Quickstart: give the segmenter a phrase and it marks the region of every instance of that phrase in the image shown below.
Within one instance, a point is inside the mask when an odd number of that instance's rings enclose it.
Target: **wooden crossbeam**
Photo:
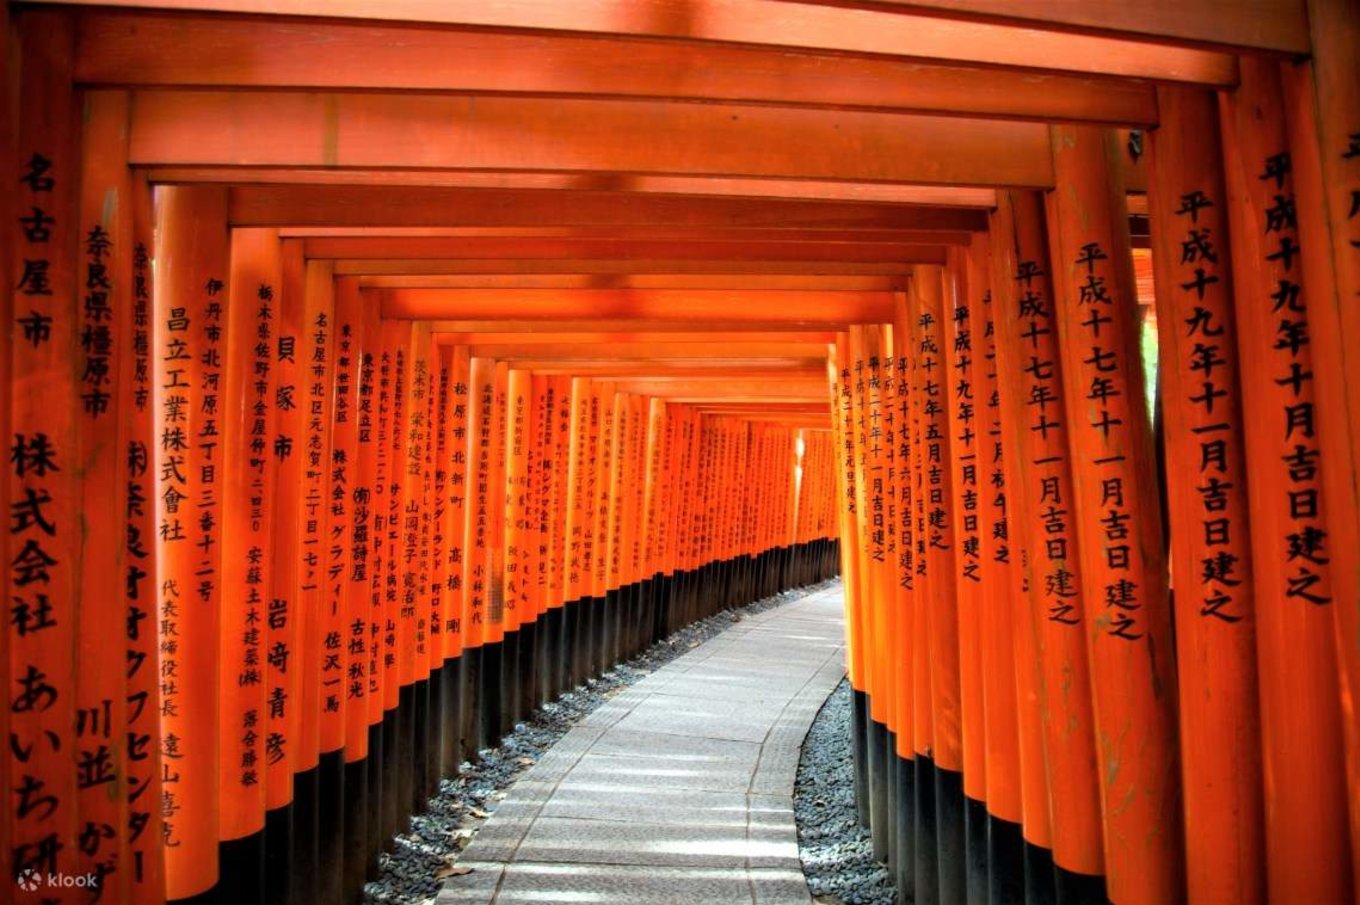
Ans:
[[[714,360],[751,361],[762,359],[785,361],[804,359],[815,360],[826,353],[826,343],[814,340],[792,341],[767,341],[756,338],[722,342],[533,342],[495,343],[479,342],[469,346],[471,356],[510,360],[527,358],[556,360],[564,362],[575,360],[597,361],[610,359],[660,362]]]
[[[622,377],[614,381],[615,387],[621,391],[638,393],[672,399],[723,401],[756,405],[792,402],[821,403],[829,400],[829,386],[824,376],[819,379],[814,376],[795,377],[782,374],[778,382],[760,378],[758,373],[743,375],[735,371],[720,375],[680,377],[675,375],[661,375]]]
[[[515,169],[855,180],[958,185],[1052,187],[1052,165],[1047,126],[1037,123],[908,114],[626,100],[594,100],[438,95],[284,92],[140,90],[134,93],[129,158],[137,166],[181,165],[471,169]]]
[[[888,291],[908,289],[906,277],[841,275],[756,274],[644,274],[619,276],[576,274],[432,274],[414,272],[409,274],[358,276],[361,288],[388,289],[409,288],[589,289],[600,288],[650,289]],[[419,270],[422,262],[410,262]]]
[[[934,64],[879,57],[859,58],[746,46],[729,46],[615,36],[608,39],[570,34],[495,32],[353,23],[115,13],[92,9],[79,18],[76,78],[84,83],[117,85],[411,90],[695,100],[963,114],[1044,120],[1075,120],[1149,126],[1157,121],[1153,87],[1146,83],[1037,72],[1022,79],[994,69]]]
[[[689,331],[607,331],[597,330],[563,331],[553,329],[536,331],[531,333],[493,330],[446,332],[435,330],[436,341],[445,344],[475,346],[519,346],[548,354],[547,346],[577,345],[587,347],[606,345],[619,349],[620,354],[631,354],[630,347],[641,343],[650,344],[664,343],[676,346],[701,344],[719,347],[733,343],[819,344],[824,346],[835,341],[836,333],[832,331],[709,330],[697,324]]]
[[[651,335],[686,333],[700,327],[722,333],[754,332],[783,333],[793,332],[832,335],[844,327],[839,323],[814,321],[706,320],[700,325],[683,321],[647,319],[590,318],[578,319],[509,320],[505,319],[465,320],[429,320],[432,332],[437,336],[446,333],[472,334],[480,332],[521,335],[532,335],[540,331],[561,333],[570,332],[594,332],[645,333]]]
[[[504,29],[524,29],[661,38],[691,42],[728,43],[892,56],[1049,70],[1114,74],[1133,77],[1225,84],[1235,79],[1235,63],[1229,54],[1115,38],[1060,33],[1032,27],[1010,27],[981,22],[953,21],[925,15],[889,14],[871,9],[823,6],[767,0],[693,0],[679,5],[672,0],[560,0],[550,3],[531,0],[271,0],[47,0],[68,5],[123,6],[457,24]],[[1211,0],[1186,0],[1186,4],[1201,7],[1194,43],[1215,39],[1210,13],[1219,7]]]
[[[1146,40],[1158,43],[1180,43],[1292,54],[1308,53],[1310,44],[1305,0],[1234,0],[1231,4],[1177,0],[1140,0],[1136,3],[1111,2],[1099,3],[1084,0],[868,0],[859,4],[877,10],[956,17],[960,19]],[[799,2],[836,5],[840,0],[799,0]]]
[[[723,231],[732,229],[922,231],[961,232],[985,229],[985,212],[976,209],[879,203],[727,198],[708,198],[601,191],[582,192],[464,189],[435,187],[270,185],[232,187],[229,197],[229,216],[234,226],[290,226],[292,235],[304,234],[308,226],[321,230],[348,229],[475,228],[521,229],[639,227],[669,238],[675,230],[705,226]]]
[[[884,242],[942,245],[968,245],[972,239],[972,233],[963,229],[931,228],[860,228],[831,226],[818,228],[792,225],[736,226],[720,222],[709,225],[669,226],[650,222],[627,225],[626,237],[633,239],[657,239],[683,242],[702,238],[717,241],[775,240],[798,242],[837,242],[858,244]],[[411,239],[462,239],[472,237],[551,238],[617,238],[620,230],[608,227],[523,225],[518,226],[402,227],[293,227],[278,229],[279,237],[286,239],[326,238]],[[940,217],[941,224],[972,225],[973,217]],[[923,215],[922,223],[934,221],[933,211],[917,211]]]
[[[773,322],[806,320],[822,323],[884,323],[892,321],[893,292],[845,292],[659,290],[384,290],[378,292],[383,316],[391,318],[426,319],[504,319],[511,316],[523,320],[578,318],[637,318],[702,323],[712,320]]]
[[[839,180],[747,178],[703,175],[567,173],[529,170],[391,170],[259,167],[245,170],[233,167],[173,166],[148,168],[148,180],[154,184],[226,183],[244,185],[366,185],[513,190],[528,189],[572,192],[609,190],[616,192],[713,197],[768,198],[967,207],[990,209],[997,205],[995,189],[972,186],[926,185]]]
[[[687,259],[550,257],[485,259],[477,258],[425,258],[342,257],[335,261],[335,275],[499,275],[554,274],[590,275],[596,277],[593,288],[628,288],[635,275],[805,275],[904,276],[911,273],[911,261],[821,261],[799,259],[772,260],[731,258],[725,260]],[[305,244],[307,256],[317,258],[336,258],[335,251],[343,251],[313,239]]]
[[[366,239],[344,238],[303,240],[308,258],[478,260],[485,259],[570,260],[596,258],[623,260],[633,258],[653,260],[752,261],[919,263],[944,263],[944,249],[937,245],[878,243],[869,244],[766,241],[732,242],[698,240],[679,242],[661,240],[512,238],[479,236],[462,239]]]
[[[787,375],[811,375],[825,369],[824,359],[787,359],[715,360],[633,360],[627,359],[569,360],[518,358],[503,360],[513,367],[553,374],[567,374],[579,376],[595,376],[605,379],[662,375],[673,377],[691,377],[717,374],[725,377],[734,374],[761,375],[766,380],[780,381]]]

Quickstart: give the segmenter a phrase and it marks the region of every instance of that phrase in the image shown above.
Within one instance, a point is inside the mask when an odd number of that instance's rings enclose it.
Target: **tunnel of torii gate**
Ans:
[[[355,903],[382,850],[461,760],[557,695],[703,615],[840,574],[843,583],[859,812],[906,900],[927,903],[1353,903],[1360,835],[1360,491],[1360,5],[1351,0],[861,0],[88,0],[4,4],[0,343],[4,590],[0,859],[6,875],[97,875],[97,888],[0,885],[0,902]]]

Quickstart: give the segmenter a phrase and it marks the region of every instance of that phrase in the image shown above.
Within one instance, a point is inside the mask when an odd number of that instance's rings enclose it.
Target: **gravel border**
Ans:
[[[379,855],[379,879],[364,884],[364,905],[432,905],[445,878],[457,873],[457,859],[506,794],[505,790],[578,722],[618,692],[746,618],[835,586],[837,578],[825,582],[783,592],[736,609],[724,611],[686,626],[630,660],[568,692],[542,708],[529,721],[518,723],[498,748],[480,750],[476,763],[462,762],[457,777],[441,780],[439,793],[427,802],[427,811],[411,818],[411,832],[397,835],[391,851]]]
[[[814,720],[803,743],[794,791],[794,811],[798,829],[799,853],[813,901],[822,905],[889,905],[898,901],[897,890],[884,865],[874,859],[869,832],[858,823],[855,803],[851,727],[852,696],[847,678],[832,692]]]

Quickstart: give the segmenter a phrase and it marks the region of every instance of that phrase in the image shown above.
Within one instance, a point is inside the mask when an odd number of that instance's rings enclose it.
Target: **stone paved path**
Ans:
[[[844,674],[842,590],[837,586],[747,619],[626,689],[576,726],[515,784],[458,862],[473,873],[447,880],[437,903],[678,903],[780,905],[810,902],[799,861],[792,797],[801,741],[821,705]]]

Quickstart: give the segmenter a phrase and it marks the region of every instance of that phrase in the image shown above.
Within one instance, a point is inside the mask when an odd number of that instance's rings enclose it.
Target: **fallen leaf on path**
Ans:
[[[467,875],[471,873],[475,870],[470,867],[462,865],[452,865],[436,871],[435,878],[441,880],[450,877]]]

